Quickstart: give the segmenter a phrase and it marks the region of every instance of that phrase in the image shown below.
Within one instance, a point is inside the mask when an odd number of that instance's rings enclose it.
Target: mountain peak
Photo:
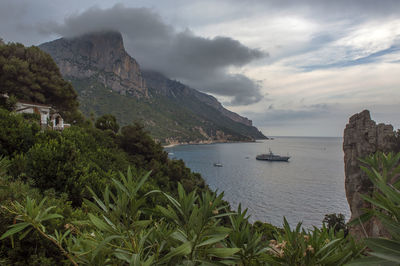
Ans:
[[[50,42],[45,43],[39,46],[43,50],[51,55],[56,62],[64,76],[68,79],[77,79],[95,77],[103,82],[104,86],[111,88],[112,90],[124,95],[128,94],[139,97],[147,97],[148,94],[144,79],[142,77],[139,64],[125,50],[121,33],[116,31],[100,31],[85,34],[77,37],[69,38],[63,38]]]

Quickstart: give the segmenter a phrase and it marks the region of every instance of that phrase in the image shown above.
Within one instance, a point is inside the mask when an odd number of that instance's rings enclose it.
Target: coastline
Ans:
[[[226,140],[220,141],[217,140],[213,141],[208,141],[192,142],[188,142],[172,143],[164,145],[161,146],[164,148],[169,148],[177,146],[188,145],[205,145],[223,143],[253,143],[258,141],[260,139],[256,139],[252,141],[230,141]]]

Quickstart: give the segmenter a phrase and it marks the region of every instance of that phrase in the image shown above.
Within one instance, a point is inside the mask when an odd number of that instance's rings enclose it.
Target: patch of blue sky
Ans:
[[[342,68],[359,65],[374,63],[380,61],[384,55],[387,60],[387,55],[395,54],[400,52],[400,44],[396,44],[386,49],[370,54],[367,56],[359,58],[352,60],[340,60],[342,61],[326,64],[320,64],[301,66],[299,68],[306,72],[309,72],[315,70],[323,69],[338,68]],[[397,60],[398,57],[396,57],[396,60],[388,60],[389,62],[394,63],[400,63],[400,60]]]

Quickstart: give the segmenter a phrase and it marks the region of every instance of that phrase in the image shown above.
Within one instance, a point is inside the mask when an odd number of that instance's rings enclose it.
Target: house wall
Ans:
[[[27,113],[31,114],[36,113],[36,109],[39,113],[41,118],[41,124],[46,126],[50,117],[50,107],[37,105],[31,104],[22,103],[18,102],[16,105],[17,114],[18,113]]]

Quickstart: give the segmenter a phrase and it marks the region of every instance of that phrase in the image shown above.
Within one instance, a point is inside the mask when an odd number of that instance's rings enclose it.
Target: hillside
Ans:
[[[212,96],[202,93],[179,82],[171,80],[159,73],[151,71],[142,71],[138,63],[125,51],[121,34],[116,32],[93,33],[71,39],[63,38],[38,46],[43,50],[51,55],[59,67],[62,74],[67,80],[71,81],[79,96],[81,109],[87,117],[93,112],[97,116],[109,113],[114,114],[121,125],[125,125],[135,121],[141,121],[153,137],[163,143],[200,143],[234,141],[250,141],[266,137],[253,126],[251,121],[226,109]]]

